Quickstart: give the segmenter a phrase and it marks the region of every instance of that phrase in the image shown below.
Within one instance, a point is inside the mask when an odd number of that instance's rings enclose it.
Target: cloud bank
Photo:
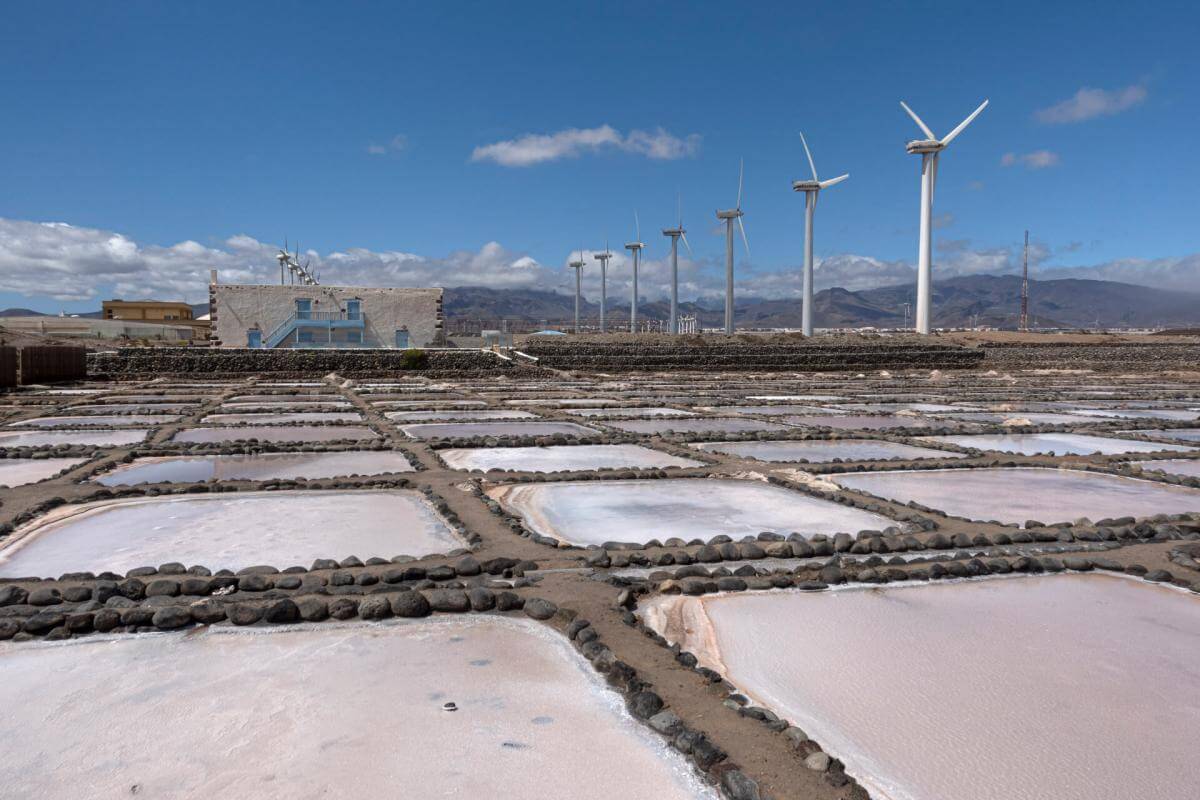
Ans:
[[[279,277],[276,246],[237,234],[214,247],[187,240],[170,246],[144,245],[120,233],[59,223],[0,219],[0,289],[36,298],[86,302],[118,297],[204,302],[210,269],[216,269],[223,283],[274,283]],[[325,253],[310,250],[300,254],[328,285],[480,287],[574,292],[574,276],[565,264],[581,255],[579,250],[564,255],[560,263],[546,264],[494,241],[476,250],[457,250],[441,256],[351,248]],[[1098,278],[1193,293],[1200,287],[1200,253],[1173,258],[1116,260],[1093,265],[1065,266],[1061,263],[1076,247],[1051,248],[1034,242],[1029,253],[1033,278]],[[825,256],[816,262],[815,281],[817,289],[839,287],[854,291],[916,281],[913,263],[849,253]],[[966,275],[1020,273],[1021,245],[979,248],[966,239],[939,239],[934,259],[935,279]],[[799,262],[766,269],[739,260],[737,292],[743,297],[798,298],[802,288]],[[724,295],[724,270],[722,258],[687,258],[680,254],[680,300],[716,300]],[[640,296],[653,300],[669,296],[670,265],[663,248],[643,259],[639,283]],[[629,254],[616,250],[608,270],[608,294],[614,304],[627,302],[631,281]],[[583,290],[592,301],[599,298],[599,269],[593,251],[584,250]]]
[[[1035,117],[1039,122],[1056,125],[1078,123],[1099,117],[1116,115],[1135,107],[1144,102],[1149,94],[1144,85],[1136,84],[1119,89],[1107,90],[1085,87],[1078,90],[1073,96],[1054,105],[1036,112]]]
[[[607,124],[599,127],[586,129],[571,128],[548,134],[526,134],[514,139],[501,141],[476,147],[471,156],[472,161],[489,161],[506,167],[526,167],[567,158],[576,158],[584,154],[612,151],[626,152],[660,160],[674,160],[694,156],[699,150],[701,138],[699,134],[691,134],[680,138],[660,127],[652,131],[633,130],[627,136]]]

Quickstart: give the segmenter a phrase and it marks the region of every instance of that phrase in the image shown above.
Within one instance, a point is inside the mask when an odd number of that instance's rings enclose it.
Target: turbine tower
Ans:
[[[640,221],[635,210],[635,228],[636,234],[635,241],[625,244],[625,249],[631,250],[632,258],[632,289],[630,319],[630,333],[636,333],[638,292],[638,279],[640,259],[640,252],[645,246],[640,239]]]
[[[803,285],[802,304],[802,332],[804,336],[813,336],[813,225],[815,208],[820,190],[841,182],[848,178],[849,173],[822,182],[818,177],[815,165],[803,134],[800,135],[812,174],[812,180],[793,181],[792,187],[794,191],[805,193],[806,208],[805,221],[805,240],[804,261],[802,281]]]
[[[902,101],[901,105],[928,138],[907,142],[906,149],[909,154],[921,154],[921,206],[916,321],[917,333],[929,334],[931,326],[931,251],[933,198],[936,181],[939,154],[982,112],[990,101],[986,100],[943,139],[938,139],[917,114]]]
[[[574,315],[574,324],[575,334],[579,335],[581,331],[580,326],[580,308],[581,286],[581,271],[585,264],[583,260],[583,249],[581,248],[579,252],[579,260],[569,261],[568,266],[576,271],[576,279]]]
[[[744,160],[740,167],[737,199],[737,203],[734,209],[716,212],[717,220],[724,220],[726,225],[726,287],[725,310],[725,335],[732,335],[734,331],[734,248],[733,222],[736,221],[744,243],[747,256],[749,256],[749,247],[742,221],[743,214],[741,206],[744,165]]]
[[[593,254],[593,258],[601,263],[601,288],[600,311],[600,333],[606,333],[606,283],[607,263],[613,256],[608,247],[608,243],[606,238],[605,252]]]
[[[682,225],[681,202],[677,196],[677,227],[663,230],[663,235],[671,238],[671,283],[669,324],[668,331],[675,336],[679,333],[678,300],[678,242],[681,238],[688,251],[689,257],[693,255],[685,234],[685,230]]]
[[[1029,231],[1026,230],[1024,236],[1023,269],[1021,291],[1021,305],[1019,326],[1019,330],[1023,332],[1028,332],[1028,301],[1029,297],[1028,274],[1028,263]]]

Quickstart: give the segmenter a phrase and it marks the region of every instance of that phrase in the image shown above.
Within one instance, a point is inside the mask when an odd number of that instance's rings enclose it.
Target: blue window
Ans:
[[[262,348],[262,331],[257,328],[252,328],[247,331],[248,347],[251,348]]]
[[[301,343],[312,343],[314,340],[314,335],[312,330],[298,330],[298,341]]]
[[[361,301],[356,299],[354,300],[348,300],[346,303],[346,318],[349,320],[359,320],[361,317]]]
[[[309,299],[296,299],[295,302],[297,319],[311,319],[311,309],[312,301]]]
[[[396,348],[405,349],[409,348],[409,331],[406,329],[400,329],[395,331],[395,338]]]

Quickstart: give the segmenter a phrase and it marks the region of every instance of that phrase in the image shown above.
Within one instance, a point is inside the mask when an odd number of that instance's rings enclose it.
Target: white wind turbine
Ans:
[[[921,175],[921,207],[916,318],[915,325],[918,333],[929,334],[931,329],[931,250],[933,198],[936,182],[939,153],[946,147],[982,112],[989,102],[986,98],[981,105],[946,136],[940,140],[914,111],[901,101],[903,108],[928,138],[907,142],[906,149],[909,154],[922,154]]]
[[[794,191],[805,193],[806,206],[805,227],[805,244],[803,274],[802,315],[802,332],[804,336],[813,336],[813,225],[815,208],[820,190],[841,182],[848,178],[850,174],[845,174],[822,182],[818,177],[814,162],[802,132],[800,135],[812,174],[812,181],[793,181],[792,187]]]
[[[677,227],[663,230],[663,235],[671,238],[671,282],[669,324],[668,330],[672,334],[679,334],[678,313],[678,242],[681,238],[691,258],[692,254],[690,246],[686,238],[685,231],[682,225],[681,200],[677,194]]]
[[[585,264],[583,257],[583,248],[581,247],[579,254],[579,260],[568,261],[568,267],[574,269],[576,273],[575,285],[574,330],[576,335],[580,334],[580,309],[581,287],[581,271]]]
[[[608,261],[613,257],[613,253],[609,250],[608,241],[606,238],[605,251],[593,254],[593,259],[599,261],[601,266],[601,288],[600,311],[600,334],[606,333],[606,287],[607,265]]]
[[[749,247],[742,221],[744,214],[741,209],[741,205],[744,169],[744,161],[740,163],[737,203],[734,209],[716,212],[717,219],[726,221],[726,287],[725,310],[725,335],[732,335],[734,331],[734,247],[733,224],[736,220],[745,247],[747,258],[749,254]]]
[[[625,248],[632,252],[632,290],[630,320],[630,333],[636,333],[638,292],[638,282],[640,259],[640,254],[646,245],[641,242],[640,231],[640,223],[637,212],[635,210],[635,226],[636,236],[634,241],[626,244]]]

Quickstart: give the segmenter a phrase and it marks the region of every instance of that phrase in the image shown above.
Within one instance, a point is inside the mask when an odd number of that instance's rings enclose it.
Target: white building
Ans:
[[[231,285],[215,283],[210,284],[210,310],[213,344],[218,347],[237,348],[415,348],[441,345],[443,341],[442,288],[379,288],[314,285]]]

